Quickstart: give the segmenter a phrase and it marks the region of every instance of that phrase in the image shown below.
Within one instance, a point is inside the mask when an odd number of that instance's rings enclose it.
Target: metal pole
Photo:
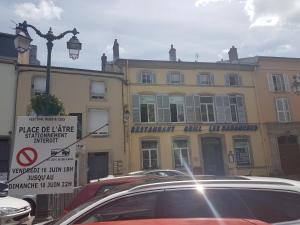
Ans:
[[[51,56],[53,44],[52,41],[48,40],[47,45],[47,64],[46,81],[46,94],[49,95],[50,93],[50,78],[51,62]]]

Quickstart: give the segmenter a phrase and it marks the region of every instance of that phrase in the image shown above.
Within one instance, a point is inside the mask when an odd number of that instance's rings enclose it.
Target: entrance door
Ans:
[[[204,173],[210,175],[224,175],[225,171],[224,170],[224,166],[222,150],[222,146],[220,138],[214,137],[204,137],[206,138],[202,138],[202,150],[204,165]]]
[[[291,136],[284,136],[278,137],[278,144],[280,156],[282,170],[285,175],[293,175],[300,174],[300,147],[298,143],[297,136],[289,135]]]
[[[88,175],[88,179],[90,180],[102,178],[108,176],[108,153],[106,152],[104,153],[89,153],[88,156],[88,168],[89,166]]]

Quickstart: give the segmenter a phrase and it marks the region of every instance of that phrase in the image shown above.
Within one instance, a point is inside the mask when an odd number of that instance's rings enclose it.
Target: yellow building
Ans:
[[[269,171],[266,156],[267,151],[263,137],[263,131],[259,123],[259,115],[253,77],[255,72],[255,65],[228,63],[209,63],[176,61],[176,51],[172,46],[170,50],[170,61],[136,60],[116,59],[114,65],[109,69],[123,71],[129,87],[124,93],[124,103],[129,115],[125,133],[126,147],[129,151],[128,166],[129,171],[159,168],[190,169],[197,174],[224,174],[229,175],[242,174],[267,175]]]
[[[124,145],[123,106],[122,98],[123,88],[123,74],[88,70],[66,68],[52,67],[51,74],[50,92],[62,100],[67,115],[77,116],[78,120],[78,138],[83,137],[94,130],[109,122],[109,126],[95,133],[82,141],[82,148],[79,152],[78,162],[79,174],[79,183],[84,184],[89,180],[106,176],[110,174],[121,174],[127,172],[127,161]],[[41,94],[45,92],[46,83],[45,78],[46,70],[45,66],[19,65],[18,70],[16,113],[17,116],[30,114],[28,107],[32,96]]]

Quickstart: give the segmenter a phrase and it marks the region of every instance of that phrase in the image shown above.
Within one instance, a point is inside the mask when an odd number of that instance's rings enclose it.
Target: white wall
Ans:
[[[15,100],[16,80],[17,76],[15,72],[15,66],[12,62],[8,62],[2,61],[0,58],[0,136],[8,136],[10,131],[14,130],[13,129],[14,116]]]

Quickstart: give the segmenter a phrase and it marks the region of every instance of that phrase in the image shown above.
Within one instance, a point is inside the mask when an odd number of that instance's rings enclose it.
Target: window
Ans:
[[[189,158],[188,145],[188,141],[186,140],[174,140],[173,143],[174,161],[175,168],[182,168],[186,165],[189,165]]]
[[[289,109],[288,99],[286,98],[277,98],[276,101],[276,105],[278,120],[280,122],[287,122],[291,121],[291,117]]]
[[[239,138],[234,138],[233,140],[234,146],[234,150],[236,166],[249,166],[251,165],[250,148],[249,139],[245,137],[241,137]]]
[[[214,103],[214,97],[212,96],[195,96],[195,105],[196,121],[205,122],[215,122]]]
[[[45,94],[46,90],[46,77],[45,77],[38,76],[33,78],[32,87],[32,94],[34,95],[38,95]]]
[[[104,99],[105,93],[105,86],[104,82],[92,81],[91,84],[91,94],[90,92],[91,99]]]
[[[93,135],[98,136],[107,136],[108,134],[108,126],[105,127],[95,132],[94,131],[98,129],[108,123],[108,111],[104,110],[96,109],[90,109],[88,113],[88,131],[90,132],[94,132]]]
[[[76,116],[77,118],[77,139],[80,139],[82,136],[82,113],[70,113],[69,116]]]
[[[120,199],[117,199],[104,205],[99,207],[99,208],[92,211],[83,217],[78,220],[73,222],[73,224],[87,224],[96,222],[111,221],[123,220],[140,219],[146,219],[159,218],[157,207],[157,203],[159,194],[159,191],[154,193],[149,193],[136,195],[132,196],[124,197]]]
[[[150,71],[142,71],[138,76],[138,82],[144,84],[151,84],[155,83],[155,74],[154,74]]]
[[[154,140],[144,140],[146,141],[142,141],[141,145],[142,149],[142,164],[143,169],[157,169],[158,167],[158,142]]]
[[[156,103],[155,96],[140,96],[140,112],[141,122],[155,122],[155,105]]]
[[[185,118],[184,113],[184,96],[170,96],[169,100],[170,102],[171,121],[172,122],[184,122]]]
[[[200,73],[202,74],[198,74],[197,77],[197,81],[198,85],[202,86],[206,86],[213,85],[214,83],[213,75],[212,75],[208,73]]]
[[[175,71],[168,73],[167,76],[167,83],[170,84],[183,84],[184,82],[184,75],[179,72]]]
[[[268,80],[269,90],[275,92],[289,91],[290,89],[288,76],[283,74],[269,74],[268,76]]]
[[[225,77],[225,85],[228,86],[240,86],[241,84],[240,76],[238,74],[232,73],[230,74],[226,74]]]
[[[229,96],[230,104],[231,118],[232,122],[246,122],[246,118],[244,104],[243,96],[237,95],[231,95]]]

